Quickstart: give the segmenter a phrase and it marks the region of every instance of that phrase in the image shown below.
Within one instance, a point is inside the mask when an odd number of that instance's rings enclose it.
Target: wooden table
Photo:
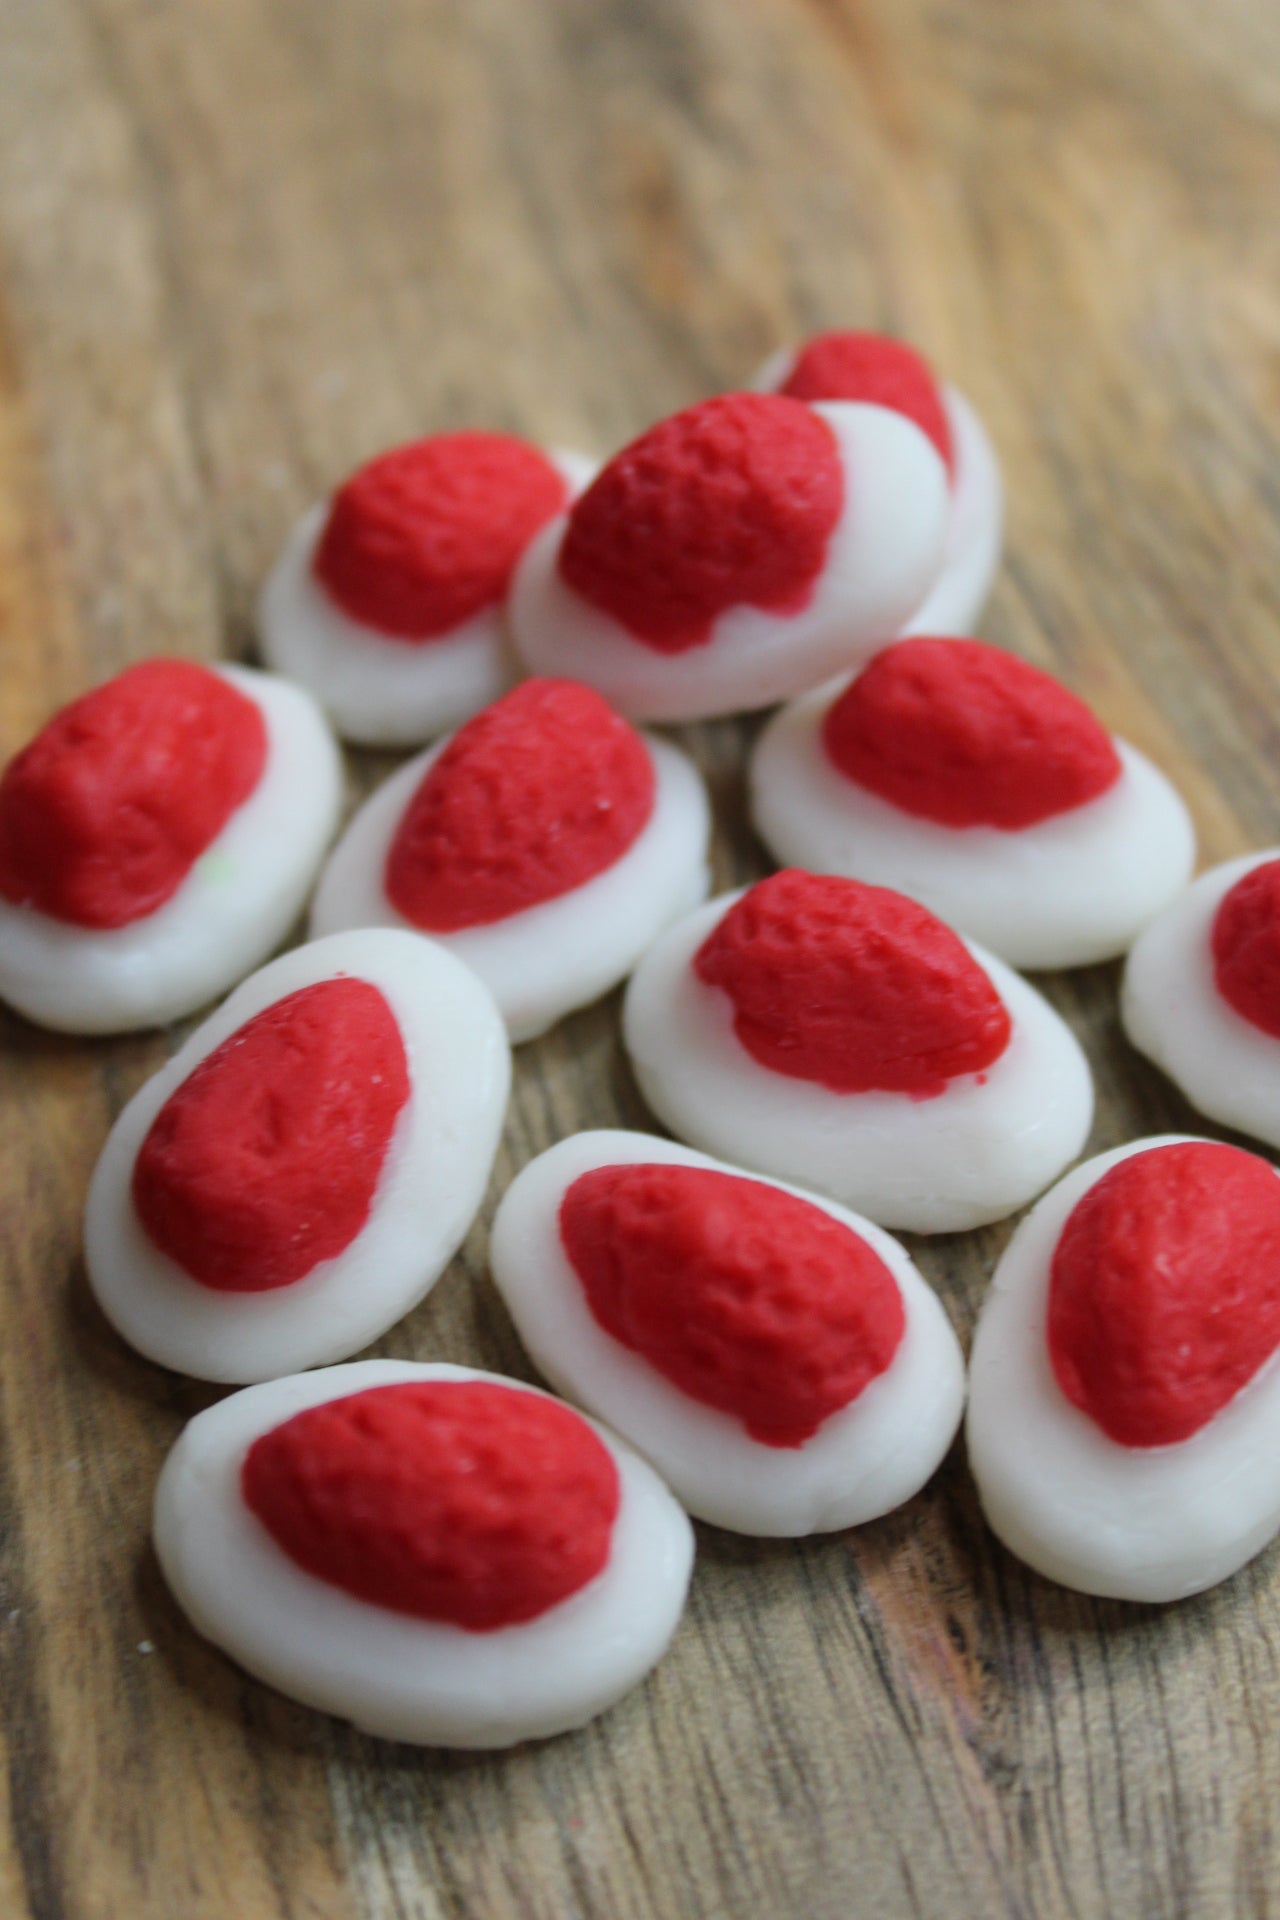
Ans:
[[[1176,777],[1195,809],[1207,861],[1280,838],[1280,221],[1280,49],[1270,0],[1072,0],[690,0],[8,0],[0,17],[0,496],[2,737],[7,754],[59,703],[128,660],[164,650],[207,656],[247,649],[253,592],[292,517],[362,455],[426,428],[488,423],[604,453],[658,414],[740,381],[775,343],[822,324],[880,325],[916,339],[978,403],[1002,451],[1010,484],[1009,551],[985,632],[1057,670]],[[1162,1612],[1071,1596],[1026,1573],[986,1535],[960,1455],[903,1511],[858,1533],[800,1544],[756,1543],[703,1529],[689,1615],[651,1683],[587,1731],[503,1757],[455,1757],[383,1745],[274,1696],[194,1637],[166,1595],[146,1539],[156,1469],[184,1418],[215,1395],[135,1359],[91,1307],[77,1249],[86,1178],[114,1113],[178,1036],[76,1044],[7,1020],[0,1131],[3,1243],[0,1693],[6,1712],[0,1911],[10,1920],[231,1920],[398,1915],[399,1920],[845,1920],[845,1916],[1207,1916],[1280,1912],[1280,1595],[1274,1550],[1211,1595]],[[580,1124],[647,1123],[618,1048],[616,998],[525,1050],[491,1202],[450,1275],[376,1351],[526,1370],[485,1271],[485,1219],[517,1166]],[[1047,982],[1089,1047],[1102,1095],[1094,1147],[1195,1120],[1119,1037],[1113,968]],[[691,730],[720,804],[720,882],[763,870],[741,818],[742,727]],[[965,1335],[1007,1227],[916,1249]]]

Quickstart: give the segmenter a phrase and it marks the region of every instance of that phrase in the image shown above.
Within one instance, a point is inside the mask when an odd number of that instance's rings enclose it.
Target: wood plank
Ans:
[[[985,630],[1060,671],[1174,774],[1194,806],[1208,860],[1278,835],[1280,712],[1280,239],[1272,214],[1280,144],[1275,11],[1254,0],[1206,13],[1191,0],[1010,9],[993,0],[430,0],[10,1],[0,16],[0,737],[6,753],[57,703],[131,657],[245,651],[255,588],[293,514],[366,452],[427,426],[494,423],[602,453],[660,412],[742,379],[777,340],[822,324],[887,325],[918,340],[989,418],[1011,478],[1009,554]],[[645,1688],[586,1732],[499,1758],[437,1755],[382,1745],[276,1698],[195,1639],[167,1598],[145,1542],[154,1472],[184,1417],[214,1396],[128,1355],[91,1309],[75,1250],[85,1181],[112,1116],[177,1036],[77,1045],[4,1021],[0,1094],[4,1341],[0,1346],[0,1693],[5,1717],[0,1908],[25,1920],[282,1915],[416,1920],[971,1914],[1064,1917],[1276,1912],[1280,1607],[1274,1549],[1217,1592],[1163,1613],[1062,1594],[1018,1567],[986,1534],[959,1454],[907,1509],[855,1534],[800,1544],[750,1542],[703,1528],[692,1605],[672,1653]],[[529,1371],[485,1273],[486,1219],[514,1170],[576,1126],[648,1123],[618,1047],[616,998],[523,1050],[504,1148],[484,1215],[445,1282],[375,1350]],[[1199,1122],[1118,1036],[1114,967],[1046,982],[1089,1046],[1102,1095],[1094,1145]],[[742,815],[743,723],[685,730],[716,790],[721,882],[764,869]],[[966,1336],[1005,1227],[915,1247]],[[352,788],[365,789],[388,763],[361,756]]]

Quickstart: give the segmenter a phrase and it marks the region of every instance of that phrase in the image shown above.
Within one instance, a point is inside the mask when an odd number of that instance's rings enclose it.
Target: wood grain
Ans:
[[[1009,555],[986,627],[990,636],[1058,669],[1174,774],[1195,808],[1207,860],[1280,838],[1280,224],[1280,45],[1269,0],[1082,0],[1062,9],[978,0],[312,0],[6,0],[0,16],[0,744],[7,754],[53,706],[132,657],[245,652],[254,590],[292,516],[362,455],[419,429],[492,423],[603,453],[661,412],[741,379],[776,342],[822,324],[886,325],[919,341],[982,408],[1011,477]],[[703,1529],[691,1608],[670,1656],[643,1690],[584,1733],[493,1759],[383,1746],[275,1697],[194,1638],[169,1602],[145,1542],[155,1471],[184,1418],[213,1396],[132,1357],[94,1314],[77,1260],[85,1181],[113,1115],[179,1036],[77,1045],[6,1020],[0,1101],[4,1321],[0,1461],[0,1911],[14,1920],[382,1920],[790,1920],[848,1916],[1193,1916],[1280,1912],[1280,1559],[1274,1549],[1212,1595],[1162,1612],[1066,1595],[1024,1571],[986,1535],[959,1455],[907,1509],[857,1533],[804,1544],[759,1544]],[[485,1271],[485,1219],[515,1168],[578,1125],[646,1124],[606,1002],[524,1051],[494,1193],[453,1272],[377,1351],[527,1370]],[[1047,982],[1088,1045],[1102,1093],[1096,1148],[1191,1117],[1118,1036],[1114,968]],[[688,730],[717,792],[721,881],[763,869],[740,805],[744,725]],[[917,1249],[964,1335],[1008,1228]],[[355,790],[386,769],[370,757],[352,767]]]

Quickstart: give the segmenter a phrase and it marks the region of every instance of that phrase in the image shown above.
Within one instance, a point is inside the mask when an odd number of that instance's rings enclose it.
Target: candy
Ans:
[[[1280,850],[1271,848],[1219,865],[1200,875],[1140,936],[1129,957],[1122,988],[1121,1015],[1129,1040],[1171,1077],[1194,1107],[1216,1120],[1280,1148],[1280,885]]]
[[[967,1448],[987,1519],[1009,1548],[1046,1576],[1086,1592],[1146,1601],[1173,1600],[1223,1580],[1262,1548],[1280,1526],[1280,1397],[1274,1360],[1280,1329],[1280,1181],[1267,1163],[1230,1146],[1171,1136],[1134,1142],[1077,1167],[1040,1201],[1012,1239],[996,1271],[976,1332],[971,1360]]]
[[[569,674],[594,686],[633,719],[690,719],[760,707],[809,687],[891,637],[919,604],[939,570],[947,503],[946,468],[928,437],[902,415],[879,406],[836,404],[813,407],[780,395],[735,394],[702,403],[657,425],[608,463],[579,501],[537,537],[517,572],[511,605],[516,649],[533,672]]]
[[[377,791],[352,821],[322,875],[311,917],[315,935],[355,926],[390,925],[427,931],[479,973],[493,992],[514,1041],[527,1040],[619,983],[660,930],[706,895],[709,808],[700,777],[679,749],[639,735],[592,691],[574,682],[533,680],[520,685],[449,740],[410,762]]]
[[[358,468],[330,500],[311,509],[295,527],[261,593],[258,622],[265,659],[312,690],[344,739],[375,746],[415,746],[455,727],[500,695],[517,675],[507,636],[507,601],[514,566],[542,526],[561,511],[594,470],[581,456],[544,451],[510,434],[464,432],[431,436],[390,450]]]
[[[958,1425],[964,1390],[962,1356],[941,1307],[900,1246],[868,1221],[813,1196],[757,1178],[666,1140],[638,1133],[600,1131],[573,1135],[523,1169],[499,1206],[490,1243],[494,1276],[536,1365],[555,1386],[615,1428],[655,1464],[691,1513],[748,1534],[795,1535],[859,1524],[907,1500],[937,1467]]]
[[[510,1077],[510,1053],[493,1000],[466,967],[421,936],[386,929],[343,934],[292,951],[248,979],[123,1110],[108,1139],[91,1182],[84,1224],[88,1280],[108,1318],[137,1349],[158,1362],[208,1379],[244,1383],[343,1358],[391,1326],[432,1287],[470,1226],[483,1196],[501,1131]]]
[[[183,661],[151,661],[125,672],[59,714],[7,770],[0,784],[0,997],[40,1024],[72,1032],[103,1033],[162,1024],[201,1007],[262,962],[281,941],[298,915],[338,818],[342,775],[336,745],[310,696],[277,677],[230,666],[210,668]]]
[[[493,1749],[578,1727],[638,1684],[666,1649],[682,1611],[694,1551],[690,1523],[652,1470],[620,1443],[564,1405],[520,1383],[454,1366],[371,1361],[281,1379],[237,1393],[193,1419],[169,1455],[157,1489],[153,1538],[165,1577],[195,1626],[243,1666],[293,1698],[352,1720],[370,1733],[422,1744]]]
[[[999,564],[1002,540],[1003,490],[996,452],[974,408],[954,387],[938,383],[922,357],[900,341],[869,333],[835,332],[815,337],[797,349],[784,349],[770,357],[756,375],[755,386],[766,391],[779,390],[813,403],[834,402],[875,404],[903,414],[926,432],[948,467],[949,494],[944,551],[936,580],[900,630],[907,634],[968,634],[979,619]]]
[[[637,969],[623,1006],[626,1044],[644,1095],[660,1119],[681,1137],[736,1164],[814,1187],[883,1225],[933,1233],[974,1226],[1014,1211],[1056,1177],[1082,1147],[1092,1116],[1092,1085],[1086,1061],[1069,1030],[1042,998],[994,957],[955,936],[918,905],[862,884],[841,878],[783,872],[740,895],[721,896],[679,923],[653,945]],[[738,951],[742,966],[724,965]]]
[[[804,696],[775,717],[761,735],[750,761],[751,805],[760,834],[779,860],[904,890],[1015,966],[1033,968],[1090,964],[1119,954],[1186,884],[1194,862],[1194,832],[1184,805],[1166,779],[1138,751],[1108,735],[1086,706],[1051,676],[997,648],[972,640],[917,637],[884,648],[858,675]]]

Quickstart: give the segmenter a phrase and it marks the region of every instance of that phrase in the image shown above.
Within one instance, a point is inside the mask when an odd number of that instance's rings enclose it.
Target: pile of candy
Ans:
[[[122,1336],[159,1363],[243,1388],[191,1422],[164,1466],[155,1504],[155,1545],[173,1591],[199,1630],[288,1694],[401,1740],[493,1747],[579,1725],[643,1678],[675,1632],[693,1563],[691,1515],[742,1532],[786,1536],[858,1525],[913,1497],[949,1450],[966,1403],[965,1361],[942,1307],[891,1230],[960,1231],[1035,1205],[996,1269],[968,1366],[968,1455],[991,1527],[1034,1568],[1085,1592],[1167,1601],[1225,1578],[1280,1530],[1280,1179],[1266,1160],[1209,1139],[1143,1139],[1076,1168],[1094,1111],[1090,1066],[1065,1022],[1015,969],[1080,966],[1126,953],[1125,1028],[1209,1117],[1280,1147],[1280,849],[1247,856],[1196,880],[1189,816],[1167,779],[1049,674],[971,637],[1000,557],[1001,483],[988,437],[971,407],[898,342],[833,333],[770,361],[754,386],[663,420],[603,467],[494,433],[445,434],[383,453],[301,521],[263,591],[259,632],[270,672],[159,659],[131,668],[57,714],[0,777],[0,996],[32,1020],[83,1034],[163,1024],[234,989],[118,1117],[92,1179],[84,1236],[91,1287]],[[346,1361],[431,1289],[476,1217],[499,1143],[516,1045],[626,980],[622,1035],[645,1100],[680,1142],[632,1131],[576,1133],[526,1165],[502,1199],[490,1235],[493,1276],[550,1393],[452,1365]],[[750,759],[752,817],[782,871],[709,901],[709,797],[688,756],[638,727],[777,704]],[[333,849],[343,775],[332,729],[352,741],[421,749],[358,810]],[[310,896],[309,941],[269,961]]]

